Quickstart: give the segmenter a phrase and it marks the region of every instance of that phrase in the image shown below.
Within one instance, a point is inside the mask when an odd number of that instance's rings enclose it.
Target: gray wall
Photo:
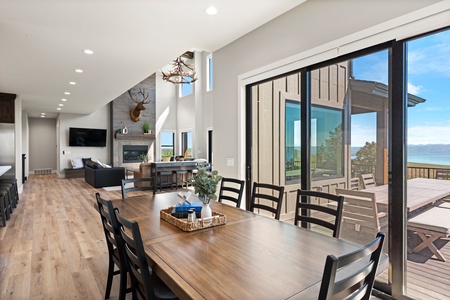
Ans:
[[[29,167],[31,172],[36,169],[50,168],[53,170],[57,170],[57,162],[56,121],[55,119],[41,118],[29,118],[29,141],[30,151],[28,159],[29,159]]]

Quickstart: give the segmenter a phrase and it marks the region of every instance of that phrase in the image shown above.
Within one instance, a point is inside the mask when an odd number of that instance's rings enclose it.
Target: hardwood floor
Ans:
[[[120,198],[120,191],[107,192],[103,189],[94,189],[82,179],[58,179],[56,175],[31,175],[20,196],[20,200],[6,227],[0,227],[0,299],[102,299],[104,294],[108,262],[107,250],[98,212],[94,209],[95,195],[97,191],[107,199]],[[111,299],[118,298],[118,277],[113,283]]]
[[[0,227],[0,299],[103,299],[107,273],[108,261],[107,248],[98,213],[94,207],[95,193],[99,192],[105,199],[121,199],[120,190],[109,192],[101,188],[97,189],[93,188],[82,179],[60,179],[53,173],[43,175],[31,175],[20,196],[20,200],[6,227]],[[450,261],[442,262],[426,257],[413,257],[409,255],[408,260],[410,291],[413,297],[420,299],[450,299]],[[110,299],[118,299],[118,276],[114,279]],[[442,240],[442,250],[445,257],[450,258],[450,243]],[[426,291],[431,285],[433,292]],[[133,192],[137,195],[144,192]],[[131,300],[131,294],[126,298]]]

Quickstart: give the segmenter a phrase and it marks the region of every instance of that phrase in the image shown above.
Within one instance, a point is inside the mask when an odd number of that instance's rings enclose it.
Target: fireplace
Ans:
[[[143,155],[147,155],[148,153],[148,145],[123,145],[123,163],[136,163],[141,162],[144,160],[139,156]]]

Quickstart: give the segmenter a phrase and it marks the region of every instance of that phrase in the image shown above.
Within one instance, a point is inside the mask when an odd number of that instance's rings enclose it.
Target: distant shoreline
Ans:
[[[434,164],[422,163],[408,162],[407,165],[408,167],[412,167],[429,168],[439,168],[450,169],[450,166],[448,165]]]

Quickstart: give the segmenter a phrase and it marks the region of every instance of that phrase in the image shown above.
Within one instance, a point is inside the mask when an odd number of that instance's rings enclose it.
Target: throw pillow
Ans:
[[[75,159],[71,159],[72,168],[75,169],[80,169],[84,168],[84,164],[82,160],[82,158],[73,158]]]
[[[86,166],[86,162],[92,159],[89,157],[90,158],[85,157],[87,158],[82,158],[83,166],[85,167]]]

